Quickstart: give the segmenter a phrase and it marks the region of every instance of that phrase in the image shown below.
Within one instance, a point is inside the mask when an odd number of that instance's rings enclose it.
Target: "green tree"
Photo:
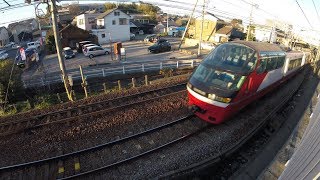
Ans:
[[[22,92],[23,88],[23,83],[22,85],[21,78],[22,70],[18,68],[18,67],[14,65],[14,61],[9,59],[10,60],[5,60],[0,62],[0,103],[4,103],[5,101],[5,97],[8,85],[9,85],[8,98],[9,102],[14,100],[17,95]],[[10,78],[12,68],[13,66],[13,69],[11,79]]]
[[[105,3],[104,5],[106,10],[109,10],[117,7],[118,6],[114,3]]]
[[[56,50],[56,48],[54,36],[52,29],[51,29],[48,31],[47,32],[45,40],[46,48],[47,46],[48,51],[53,52],[57,51]]]

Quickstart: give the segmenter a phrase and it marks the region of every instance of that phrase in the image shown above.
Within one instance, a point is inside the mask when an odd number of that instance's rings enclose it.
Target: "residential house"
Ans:
[[[145,14],[130,14],[130,19],[134,21],[137,21],[143,24],[144,23],[150,23],[150,17],[152,16]]]
[[[217,18],[212,15],[213,14],[206,13],[204,17],[203,27],[202,38],[205,42],[206,41],[214,42],[214,36],[217,29]],[[199,18],[196,18],[194,25],[190,26],[190,27],[188,30],[188,34],[189,38],[199,39],[200,38],[202,22],[202,17],[197,17]]]
[[[240,40],[244,40],[246,36],[245,35],[242,31],[236,28],[232,25],[227,25],[219,29],[215,32],[214,40],[218,43],[222,43],[238,39]]]
[[[98,38],[99,43],[102,44],[110,42],[110,39],[112,42],[121,41],[125,41],[130,40],[130,25],[129,21],[131,17],[119,9],[115,8],[107,11],[103,13],[96,17],[97,21],[97,29],[92,29],[92,34],[96,35]]]
[[[161,33],[167,32],[167,25],[170,31],[170,27],[174,27],[173,28],[177,27],[177,25],[173,20],[169,20],[167,24],[167,21],[163,21],[158,23],[154,28],[154,32]]]
[[[276,42],[276,33],[272,31],[274,31],[273,27],[271,27],[269,26],[256,24],[252,26],[254,26],[254,34],[256,41],[267,42]]]
[[[141,23],[138,21],[133,21],[131,18],[130,23],[130,32],[136,34],[152,34],[154,31],[153,30],[155,26],[154,24],[146,23]]]
[[[81,41],[88,40],[89,40],[95,43],[98,43],[98,41],[97,37],[89,33],[90,32],[79,28],[76,26],[70,24],[60,30],[61,41],[62,47],[67,47],[76,48],[76,43]]]
[[[37,30],[39,29],[38,22],[34,19],[29,19],[23,21],[12,23],[8,25],[8,30],[12,33],[14,41],[17,43],[19,43],[25,41],[31,41],[33,40],[33,36],[32,33]]]
[[[162,33],[166,32],[166,26],[161,22],[159,22],[154,28],[154,32],[157,33]]]
[[[101,14],[99,13],[89,13],[87,14],[81,14],[75,17],[76,22],[76,26],[84,30],[90,31],[88,30],[96,29],[97,27],[96,17]]]
[[[8,43],[9,41],[9,31],[4,27],[0,27],[0,47],[2,47]]]

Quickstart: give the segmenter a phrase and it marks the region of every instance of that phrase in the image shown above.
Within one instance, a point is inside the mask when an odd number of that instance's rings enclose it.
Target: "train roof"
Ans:
[[[280,46],[276,44],[272,44],[264,42],[248,41],[244,41],[240,40],[242,41],[233,41],[229,43],[237,43],[245,45],[251,47],[251,48],[256,50],[257,51],[265,51],[263,52],[269,51],[276,52],[274,51],[279,51],[284,52],[280,47]]]

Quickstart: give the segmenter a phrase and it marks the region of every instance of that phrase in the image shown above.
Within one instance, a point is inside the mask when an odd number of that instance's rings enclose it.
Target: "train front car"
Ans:
[[[282,69],[285,59],[285,54],[278,46],[266,43],[239,41],[221,44],[205,58],[191,76],[187,85],[189,103],[189,108],[199,117],[204,120],[214,124],[219,124],[232,116],[251,102],[266,93],[267,87],[272,82],[275,80],[279,80],[283,77]],[[261,58],[262,53],[268,54],[268,58],[272,57],[280,63],[270,64],[273,67],[267,67],[267,64],[263,63],[260,64],[259,58]],[[267,68],[278,71],[276,77],[270,77],[275,79],[273,80],[264,80],[268,73]],[[256,93],[261,90],[262,93]]]

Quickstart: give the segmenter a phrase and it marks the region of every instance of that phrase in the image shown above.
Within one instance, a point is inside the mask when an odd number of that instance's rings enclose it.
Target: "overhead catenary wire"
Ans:
[[[312,0],[313,4],[314,7],[319,21],[320,23],[320,17],[318,11],[314,2],[314,0]]]
[[[2,0],[9,6],[11,6],[6,0]]]
[[[312,29],[313,29],[313,27],[310,22],[302,8],[299,3],[298,0],[296,0],[296,2],[303,14],[305,18],[309,24]]]

